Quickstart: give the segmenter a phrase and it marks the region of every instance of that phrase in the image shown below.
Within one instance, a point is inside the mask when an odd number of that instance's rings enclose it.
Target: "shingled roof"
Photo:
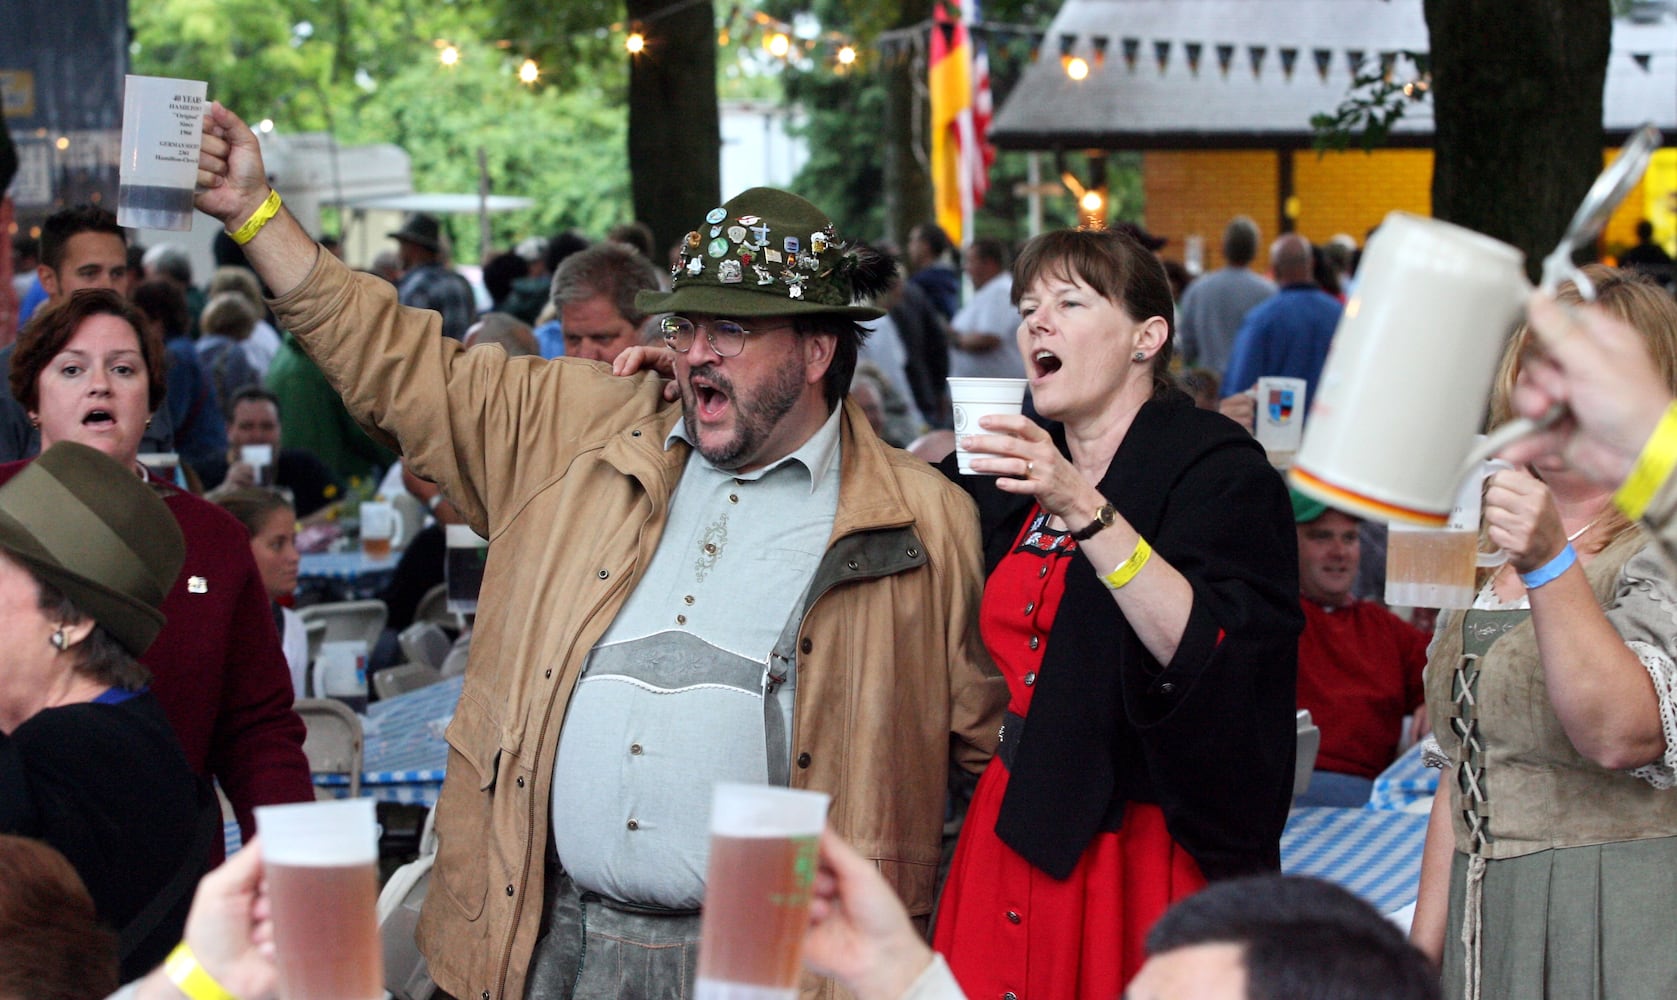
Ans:
[[[1271,148],[1310,145],[1310,116],[1331,111],[1347,96],[1358,61],[1368,70],[1402,50],[1425,51],[1429,42],[1420,0],[1067,0],[1049,28],[1038,55],[995,117],[989,136],[998,147],[1024,149],[1134,149]],[[1611,141],[1649,119],[1668,131],[1677,128],[1677,16],[1658,9],[1645,21],[1615,20],[1604,102],[1604,125]],[[1430,99],[1414,102],[1392,133],[1391,146],[1430,146],[1433,127]],[[1066,50],[1089,61],[1090,75],[1079,83],[1068,78],[1061,64]],[[1393,66],[1400,78],[1412,66],[1399,57]]]

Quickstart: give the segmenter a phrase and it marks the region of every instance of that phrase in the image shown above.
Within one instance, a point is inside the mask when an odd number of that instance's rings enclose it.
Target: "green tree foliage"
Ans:
[[[573,226],[597,237],[610,225],[630,216],[624,121],[626,76],[620,56],[608,56],[608,44],[589,32],[566,49],[528,49],[496,32],[495,5],[339,0],[131,0],[133,72],[207,79],[211,95],[252,122],[271,117],[280,132],[332,131],[343,144],[392,142],[410,154],[416,191],[477,191],[477,148],[484,149],[495,192],[532,197],[538,205],[529,212],[497,215],[493,222],[496,243]],[[543,80],[563,85],[526,88],[515,77],[519,63],[532,52],[543,67]],[[457,226],[457,255],[464,261],[480,257],[476,226]],[[438,40],[456,45],[460,64],[448,69],[439,62]],[[591,24],[610,23],[595,9]]]

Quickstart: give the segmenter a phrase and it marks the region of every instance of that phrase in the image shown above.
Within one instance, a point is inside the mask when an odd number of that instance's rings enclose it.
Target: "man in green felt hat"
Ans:
[[[1309,710],[1322,735],[1310,786],[1295,804],[1356,808],[1367,802],[1374,779],[1395,759],[1406,714],[1424,729],[1422,671],[1426,662],[1427,636],[1377,603],[1356,599],[1352,593],[1360,563],[1359,519],[1292,490],[1299,556],[1300,601],[1306,623],[1298,644],[1298,707]]]
[[[604,363],[568,358],[545,361],[463,348],[436,336],[436,315],[398,307],[386,283],[353,273],[315,246],[270,194],[255,138],[237,117],[216,105],[203,137],[197,206],[226,225],[278,298],[272,305],[361,420],[402,452],[410,470],[434,481],[490,545],[464,690],[447,734],[452,753],[437,811],[438,853],[417,936],[434,979],[451,996],[499,1000],[693,995],[712,786],[727,781],[812,788],[832,795],[831,826],[879,866],[915,917],[930,914],[950,763],[976,773],[993,750],[1006,690],[984,653],[975,619],[983,571],[971,501],[932,468],[882,444],[846,395],[863,334],[856,321],[880,314],[863,300],[889,281],[891,263],[846,240],[812,204],[779,190],[751,189],[692,221],[669,293],[642,292],[637,305],[661,313],[678,400],[654,372],[616,378]]]

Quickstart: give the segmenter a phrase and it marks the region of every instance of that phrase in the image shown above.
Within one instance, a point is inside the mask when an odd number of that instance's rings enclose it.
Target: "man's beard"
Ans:
[[[753,461],[779,423],[796,405],[804,389],[802,366],[790,361],[747,398],[738,395],[731,380],[719,370],[710,366],[690,372],[688,382],[682,386],[683,417],[687,435],[701,454],[717,468],[730,470],[739,468]],[[691,385],[691,377],[701,374],[711,386],[726,394],[734,414],[733,436],[719,445],[704,445],[696,415],[697,396]]]

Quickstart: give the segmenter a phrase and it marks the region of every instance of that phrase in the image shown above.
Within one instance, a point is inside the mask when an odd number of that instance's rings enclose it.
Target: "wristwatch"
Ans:
[[[1105,503],[1096,509],[1092,519],[1082,528],[1075,532],[1071,533],[1070,537],[1077,541],[1083,541],[1089,539],[1102,530],[1114,524],[1118,513],[1115,507],[1110,503]]]

